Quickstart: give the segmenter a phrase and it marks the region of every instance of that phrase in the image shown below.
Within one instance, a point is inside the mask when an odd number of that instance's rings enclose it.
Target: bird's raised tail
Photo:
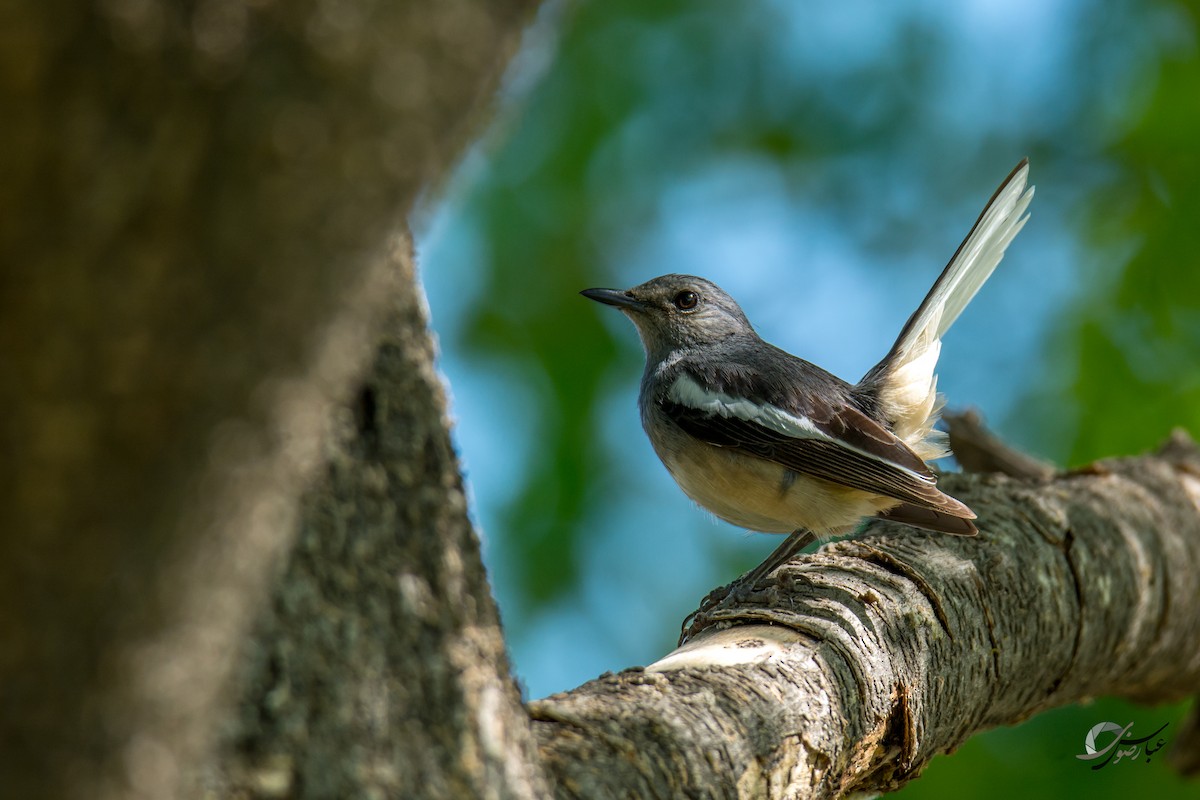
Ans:
[[[859,381],[856,391],[871,403],[899,437],[923,459],[928,460],[947,454],[943,435],[933,429],[942,403],[936,391],[935,369],[943,336],[1001,261],[1007,247],[1029,218],[1025,213],[1034,193],[1033,187],[1027,187],[1028,159],[1023,159],[999,187],[918,309],[910,318],[887,356]]]

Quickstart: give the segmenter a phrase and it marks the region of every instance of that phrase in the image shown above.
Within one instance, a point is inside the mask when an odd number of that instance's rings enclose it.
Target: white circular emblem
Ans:
[[[1106,732],[1113,732],[1119,734],[1123,731],[1123,727],[1111,722],[1101,722],[1090,729],[1085,738],[1085,750],[1087,754],[1093,755],[1097,752],[1096,741],[1097,736]]]

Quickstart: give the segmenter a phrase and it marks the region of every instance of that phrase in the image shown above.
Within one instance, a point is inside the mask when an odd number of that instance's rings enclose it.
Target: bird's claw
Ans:
[[[690,639],[703,628],[707,627],[716,613],[734,607],[745,604],[758,589],[757,579],[751,579],[749,575],[745,575],[731,583],[717,588],[708,593],[701,601],[698,609],[687,616],[683,622],[679,642],[681,644]]]

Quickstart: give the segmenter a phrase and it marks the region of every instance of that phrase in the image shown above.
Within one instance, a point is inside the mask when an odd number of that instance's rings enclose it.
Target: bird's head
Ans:
[[[589,289],[580,292],[585,297],[617,308],[626,314],[636,326],[651,363],[662,360],[675,351],[719,342],[734,336],[754,335],[753,328],[737,303],[719,287],[705,279],[689,275],[671,274],[656,278],[627,290]]]

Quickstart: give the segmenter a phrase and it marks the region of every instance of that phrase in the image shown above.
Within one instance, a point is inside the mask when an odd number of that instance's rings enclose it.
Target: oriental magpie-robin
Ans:
[[[935,370],[941,339],[1001,260],[1007,247],[1025,223],[1034,188],[1027,187],[1028,163],[1024,159],[1000,186],[887,355],[856,384],[849,383],[760,339],[737,302],[709,280],[686,275],[664,275],[628,290],[588,289],[582,295],[623,311],[636,326],[647,355],[639,399],[642,423],[657,454],[687,496],[722,519],[752,531],[791,534],[769,558],[747,576],[750,586],[815,540],[848,532],[865,517],[882,516],[922,528],[959,535],[974,535],[973,511],[940,490],[926,461],[947,455],[944,434],[934,429],[942,401],[936,390]]]

